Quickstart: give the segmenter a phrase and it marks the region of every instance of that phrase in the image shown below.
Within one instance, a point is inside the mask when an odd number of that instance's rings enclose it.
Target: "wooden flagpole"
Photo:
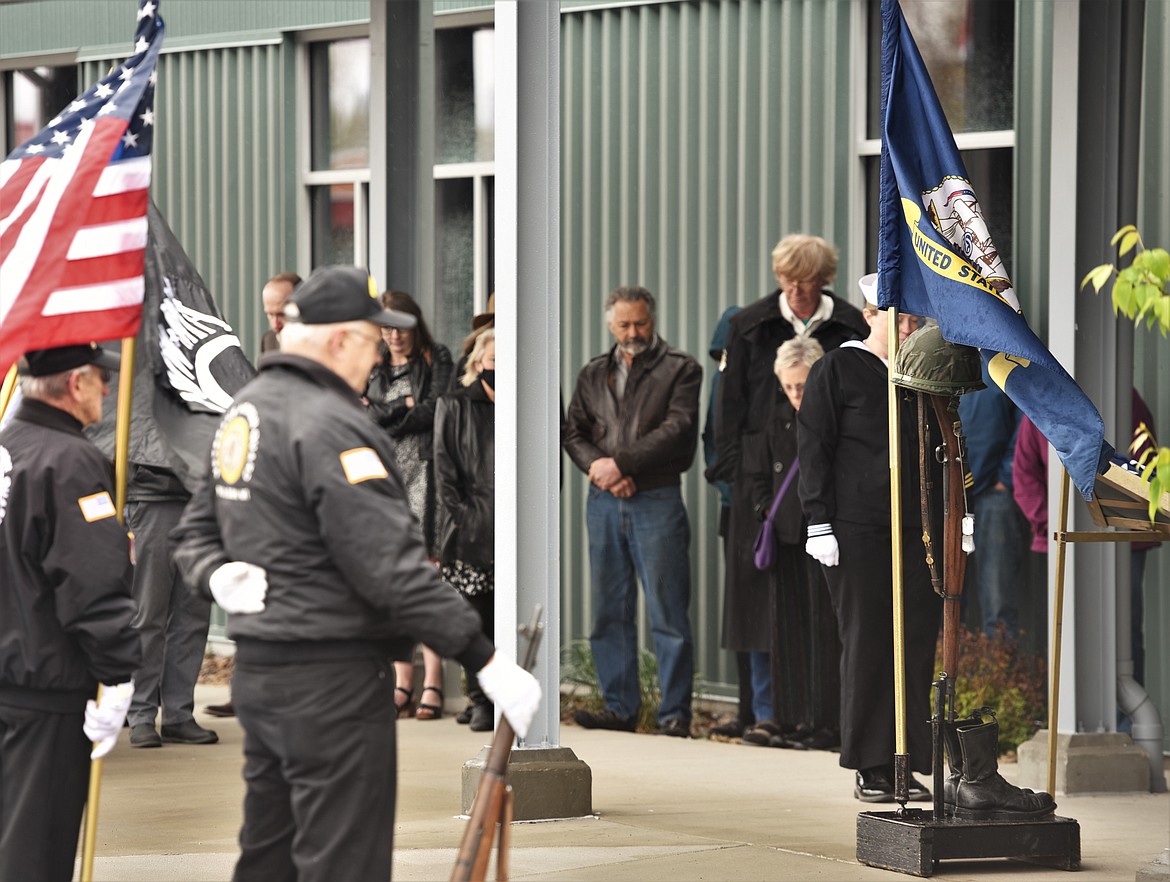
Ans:
[[[11,402],[15,391],[17,376],[17,368],[15,363],[9,370],[0,387],[0,418],[2,418]]]
[[[122,341],[115,436],[115,506],[119,523],[125,524],[124,512],[126,500],[128,467],[128,455],[136,344],[136,337],[126,337]],[[92,882],[103,760],[97,759],[91,761],[85,820],[80,882]],[[99,684],[97,698],[101,700],[101,688]]]
[[[906,722],[906,695],[903,560],[901,537],[902,529],[902,517],[898,390],[893,381],[893,363],[898,349],[899,327],[899,315],[897,307],[889,307],[888,312],[888,415],[891,518],[892,599],[895,723],[894,789],[895,800],[900,800],[903,807],[908,793],[907,768],[908,752]]]

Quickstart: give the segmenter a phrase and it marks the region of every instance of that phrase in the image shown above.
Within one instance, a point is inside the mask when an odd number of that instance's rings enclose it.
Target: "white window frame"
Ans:
[[[316,187],[351,183],[354,193],[354,244],[353,263],[357,266],[368,266],[369,259],[368,236],[368,189],[370,182],[370,167],[339,170],[313,170],[312,165],[312,126],[310,53],[313,44],[360,38],[369,39],[368,24],[326,30],[314,29],[299,33],[295,59],[297,88],[296,100],[298,177],[296,214],[297,218],[297,272],[306,278],[313,268],[313,242],[311,190]]]
[[[869,3],[862,2],[854,5],[852,36],[854,48],[852,55],[852,105],[851,112],[856,156],[850,182],[850,191],[854,194],[850,222],[850,267],[861,268],[857,273],[873,271],[873,267],[864,267],[866,256],[866,226],[868,207],[866,203],[865,159],[881,154],[881,138],[868,138],[867,117],[869,89],[868,74],[868,26]],[[1015,129],[957,133],[953,137],[960,154],[970,151],[1006,148],[1015,149],[1017,140]],[[846,295],[860,302],[860,295],[855,295],[850,284]]]

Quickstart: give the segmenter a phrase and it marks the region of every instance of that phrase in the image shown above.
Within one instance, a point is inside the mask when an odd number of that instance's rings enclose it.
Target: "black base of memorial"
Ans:
[[[1043,820],[985,821],[958,819],[936,820],[930,810],[910,809],[905,812],[864,812],[858,815],[856,857],[861,864],[923,877],[932,876],[941,860],[1004,858],[1040,864],[1066,870],[1076,870],[1080,863],[1080,836],[1077,820],[1054,816]]]

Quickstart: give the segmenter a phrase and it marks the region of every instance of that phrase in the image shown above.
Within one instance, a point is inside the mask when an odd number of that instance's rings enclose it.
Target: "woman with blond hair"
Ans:
[[[488,327],[477,337],[461,379],[462,389],[440,397],[435,422],[434,456],[438,504],[437,541],[443,577],[464,595],[480,615],[485,636],[494,634],[494,402],[495,330]],[[475,731],[490,731],[494,726],[494,708],[479,687],[474,672],[467,671],[468,692],[471,703],[470,728]]]

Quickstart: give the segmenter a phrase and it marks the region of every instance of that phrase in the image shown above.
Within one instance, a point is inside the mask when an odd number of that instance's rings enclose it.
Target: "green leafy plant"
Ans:
[[[595,664],[588,640],[578,640],[568,644],[562,651],[561,684],[570,687],[567,691],[562,691],[561,701],[562,715],[569,715],[577,709],[600,711],[604,706]],[[638,676],[641,699],[641,705],[635,729],[640,732],[653,732],[657,730],[657,712],[661,700],[656,659],[653,653],[643,649],[638,654]]]
[[[1047,706],[1046,677],[1046,663],[1042,655],[1023,651],[1016,640],[1001,632],[991,636],[959,628],[959,670],[955,682],[955,704],[958,717],[962,718],[983,707],[994,709],[1000,726],[999,745],[1001,753],[1013,751],[1043,726]],[[935,665],[941,670],[941,651]]]
[[[1101,264],[1088,272],[1081,283],[1081,288],[1091,284],[1097,294],[1113,278],[1112,301],[1115,314],[1122,313],[1136,324],[1144,319],[1148,330],[1157,322],[1164,338],[1170,331],[1170,252],[1162,248],[1146,248],[1135,225],[1126,225],[1111,238],[1111,245],[1117,246],[1119,259],[1135,250],[1130,264],[1121,270],[1112,263]],[[1143,423],[1136,434],[1129,452],[1138,457],[1151,486],[1148,513],[1149,519],[1153,522],[1164,495],[1170,494],[1170,447],[1155,448],[1151,431]]]

